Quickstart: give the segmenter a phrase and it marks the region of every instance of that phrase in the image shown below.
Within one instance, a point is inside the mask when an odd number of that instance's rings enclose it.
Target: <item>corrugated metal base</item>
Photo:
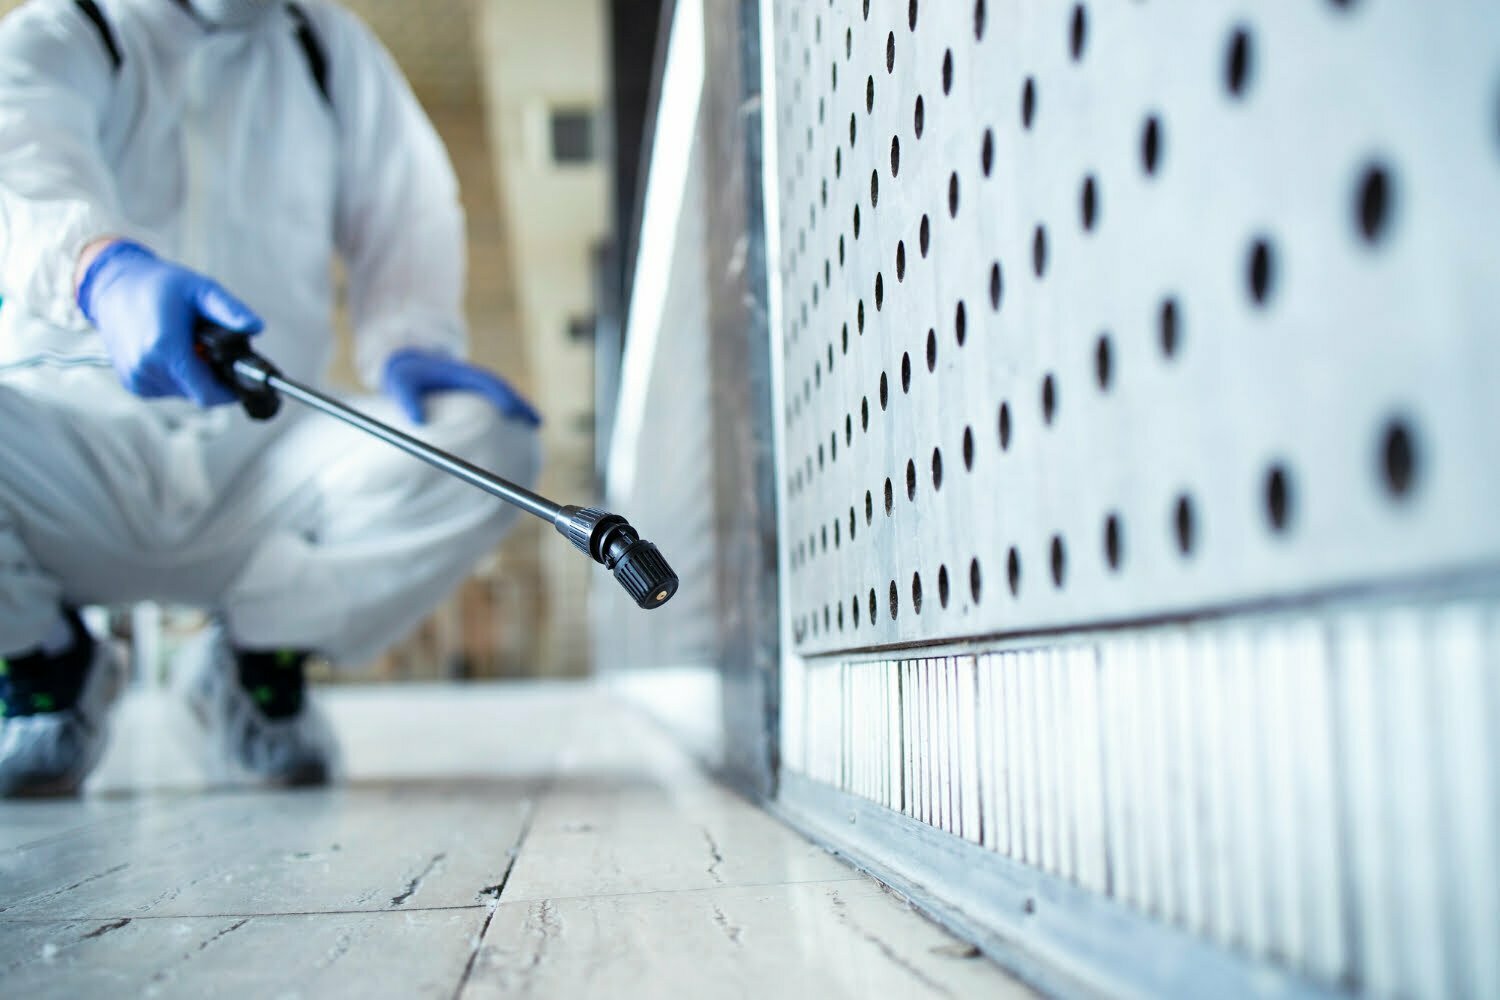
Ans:
[[[778,801],[771,808],[783,819],[907,897],[915,907],[979,946],[985,953],[1041,991],[1058,996],[1173,996],[1196,997],[1267,996],[1330,998],[1344,994],[1323,990],[1289,975],[1227,953],[1170,926],[1143,917],[1054,876],[996,856],[982,848],[873,803],[796,774],[782,774]]]
[[[1374,996],[1489,997],[1500,984],[1500,882],[1500,738],[1500,603],[1490,582],[1209,619],[806,661],[794,724],[804,753],[788,761],[782,807],[829,842],[901,884],[920,885],[919,899],[1015,950],[1017,967],[1054,964],[1112,992],[1123,984],[1184,996],[1204,995],[1207,984],[1291,988],[1282,972],[1325,988]],[[1237,962],[1262,963],[1249,979]]]

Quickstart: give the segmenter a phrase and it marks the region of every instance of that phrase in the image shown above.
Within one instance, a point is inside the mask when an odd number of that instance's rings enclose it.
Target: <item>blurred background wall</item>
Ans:
[[[544,415],[542,492],[566,502],[588,503],[596,499],[594,370],[596,298],[618,297],[624,273],[606,235],[634,212],[634,171],[625,169],[614,188],[608,166],[615,139],[607,103],[608,77],[618,67],[609,50],[612,30],[626,40],[623,131],[628,147],[638,149],[648,92],[659,4],[626,0],[357,0],[343,4],[367,22],[395,57],[447,146],[458,177],[468,222],[468,318],[473,359],[504,374],[535,401]],[[465,585],[414,634],[366,671],[339,675],[346,680],[449,677],[576,676],[590,672],[586,609],[589,565],[568,552],[563,541],[541,523],[526,517]],[[349,361],[347,321],[335,318],[342,349],[332,379],[343,388],[359,389]],[[0,0],[0,15],[21,5],[13,0]]]

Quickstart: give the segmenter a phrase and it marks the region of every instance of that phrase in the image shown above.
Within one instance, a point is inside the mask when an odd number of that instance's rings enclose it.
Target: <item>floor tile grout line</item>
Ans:
[[[45,915],[29,916],[14,916],[0,915],[0,924],[89,923],[125,919],[134,921],[165,920],[207,920],[243,918],[256,919],[283,917],[304,917],[414,914],[428,912],[459,912],[485,909],[488,904],[475,903],[417,907],[395,907],[380,909],[335,909],[292,911],[167,914],[142,914],[102,916]]]
[[[487,905],[488,910],[477,935],[464,968],[452,995],[454,1000],[459,1000],[471,978],[490,926],[502,901],[506,887],[519,861],[523,847],[531,831],[536,815],[540,810],[542,801],[551,789],[553,783],[549,782],[536,790],[536,800],[528,811],[511,849],[510,858],[500,882],[495,886],[493,900]]]
[[[760,889],[828,884],[844,884],[850,882],[871,882],[878,885],[878,881],[858,871],[844,877],[741,883],[729,882],[699,887],[581,894],[566,896],[536,896],[512,897],[504,901],[511,903],[534,902],[566,902],[583,900],[627,898],[637,896],[648,896],[704,893],[740,889]]]
[[[211,920],[216,919],[380,915],[433,912],[457,912],[499,908],[500,903],[567,902],[596,899],[617,899],[637,896],[680,895],[740,889],[761,889],[868,881],[877,881],[856,872],[844,877],[783,881],[718,884],[700,887],[552,896],[497,897],[491,903],[457,904],[443,906],[399,907],[380,909],[339,909],[261,912],[234,912],[199,914],[131,914],[130,920]],[[91,923],[121,919],[122,915],[84,916],[57,915],[51,916],[0,916],[0,924]],[[509,863],[496,891],[504,892],[519,855]],[[521,841],[512,849],[519,852]]]

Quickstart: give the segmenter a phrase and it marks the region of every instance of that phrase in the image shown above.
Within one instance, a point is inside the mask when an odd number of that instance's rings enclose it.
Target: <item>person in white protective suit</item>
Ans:
[[[275,783],[326,781],[335,752],[325,724],[304,692],[302,663],[313,653],[343,664],[367,660],[415,626],[500,538],[514,514],[492,498],[326,418],[286,411],[268,423],[251,422],[193,352],[193,327],[202,320],[254,335],[254,346],[292,377],[320,383],[332,356],[333,258],[344,260],[360,377],[380,393],[355,405],[510,479],[532,484],[538,472],[537,414],[501,377],[463,362],[463,224],[453,173],[441,143],[388,54],[355,16],[323,0],[32,0],[0,22],[0,703],[0,795],[75,791],[100,756],[123,668],[81,622],[77,607],[152,599],[207,608],[214,624],[174,664],[219,753],[239,771]]]

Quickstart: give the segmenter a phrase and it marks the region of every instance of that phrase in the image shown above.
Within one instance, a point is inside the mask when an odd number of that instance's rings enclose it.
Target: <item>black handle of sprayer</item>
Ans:
[[[280,375],[274,365],[251,349],[249,335],[223,328],[205,319],[200,319],[195,327],[195,351],[221,382],[233,391],[250,418],[260,421],[269,420],[280,410],[280,395],[263,380],[243,373],[237,363],[244,362],[264,375]]]

